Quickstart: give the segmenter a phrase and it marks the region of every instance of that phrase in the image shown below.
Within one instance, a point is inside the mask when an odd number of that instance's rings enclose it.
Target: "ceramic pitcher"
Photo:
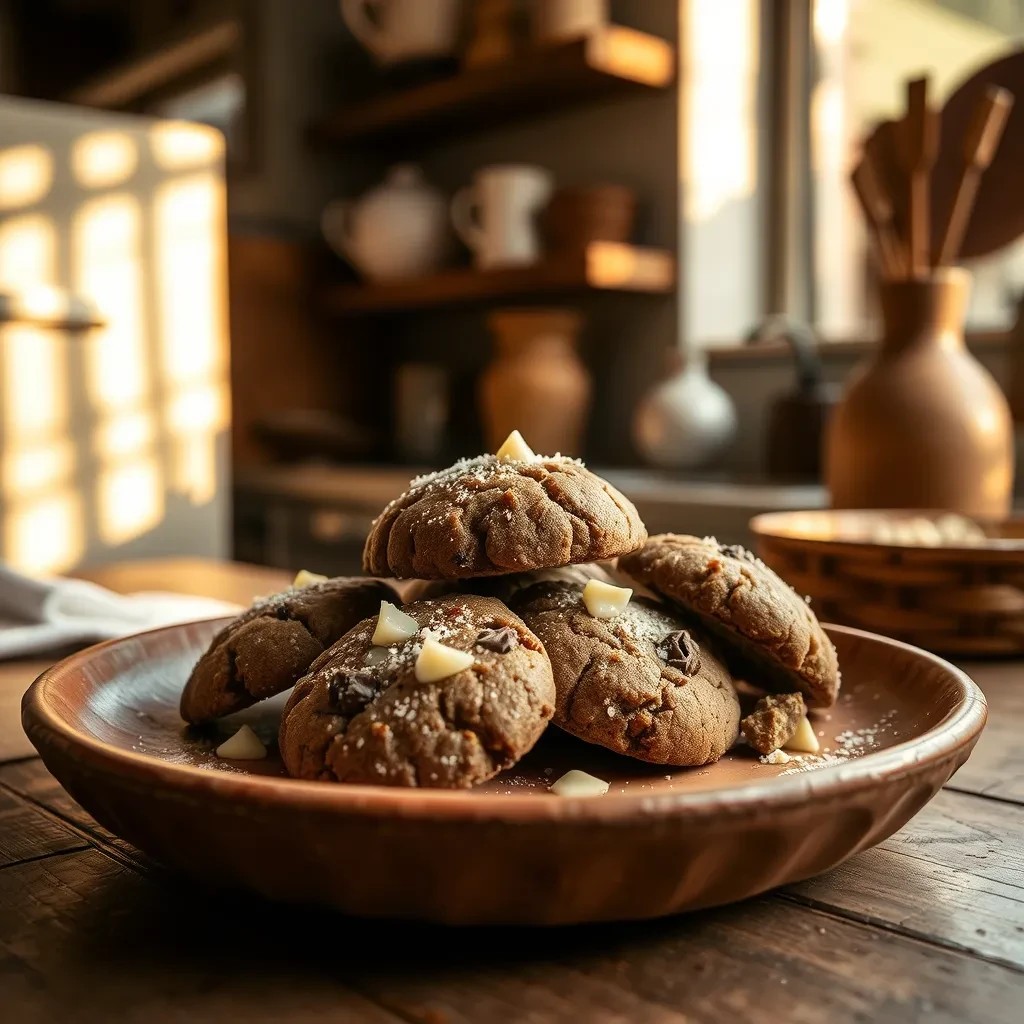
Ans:
[[[381,65],[391,65],[413,60],[429,60],[451,56],[456,50],[460,26],[461,0],[341,0],[341,13],[350,31]]]
[[[1008,401],[992,377],[965,348],[963,327],[970,283],[970,274],[959,268],[940,268],[927,279],[883,282],[880,292],[884,331],[878,351],[856,372],[831,420],[826,443],[826,476],[834,508],[910,508],[951,510],[974,516],[1002,518],[1009,512],[1013,478],[1013,433]]]
[[[553,177],[545,168],[529,165],[508,164],[484,167],[477,171],[472,185],[459,191],[454,198],[451,210],[453,226],[473,252],[476,266],[481,269],[528,265],[537,261],[542,251],[538,218],[550,199],[553,189]]]

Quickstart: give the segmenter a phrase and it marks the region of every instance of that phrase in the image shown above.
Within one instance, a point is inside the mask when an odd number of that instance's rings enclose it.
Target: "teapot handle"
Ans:
[[[341,249],[349,257],[351,253],[351,221],[350,216],[352,205],[349,200],[332,200],[323,210],[321,216],[321,231],[326,240],[333,246]]]
[[[478,221],[476,211],[478,207],[476,193],[474,188],[471,184],[460,189],[453,197],[450,211],[452,224],[456,232],[469,248],[475,251],[483,245],[484,239],[484,231]]]
[[[343,19],[349,29],[358,41],[368,50],[375,55],[379,54],[383,41],[383,34],[379,22],[369,13],[371,8],[379,7],[380,0],[341,0],[341,11]]]

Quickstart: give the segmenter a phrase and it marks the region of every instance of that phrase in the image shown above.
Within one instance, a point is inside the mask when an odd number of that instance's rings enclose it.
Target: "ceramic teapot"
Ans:
[[[321,218],[322,231],[328,243],[339,255],[348,260],[363,277],[373,281],[391,281],[423,276],[440,267],[448,256],[452,239],[448,227],[448,205],[446,196],[425,181],[416,165],[402,164],[392,168],[383,182],[357,200],[335,200],[326,207]]]
[[[387,66],[414,60],[430,60],[452,56],[457,47],[461,18],[461,0],[341,0],[341,14],[350,31],[379,64]]]

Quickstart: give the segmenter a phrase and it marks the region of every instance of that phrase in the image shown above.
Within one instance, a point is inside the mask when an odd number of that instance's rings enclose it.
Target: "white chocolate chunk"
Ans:
[[[236,733],[215,749],[218,757],[235,760],[256,760],[265,758],[267,754],[267,749],[259,738],[248,725],[243,725]]]
[[[370,648],[364,658],[364,663],[368,666],[374,667],[382,664],[389,659],[389,652],[387,648],[374,646]]]
[[[315,573],[302,569],[297,574],[292,584],[293,588],[302,588],[324,582],[329,578],[327,576]]]
[[[762,763],[775,765],[782,764],[786,764],[793,760],[786,752],[780,749],[776,749],[768,754],[761,757],[760,759]]]
[[[527,444],[518,430],[513,430],[500,447],[496,453],[497,457],[504,461],[514,461],[531,462],[536,460],[537,456]]]
[[[605,795],[609,789],[609,783],[580,770],[573,769],[564,774],[550,786],[550,792],[561,797],[574,797],[597,796]]]
[[[424,642],[415,664],[415,676],[418,681],[424,683],[437,681],[451,676],[471,666],[475,660],[473,654],[455,649],[442,644],[432,637],[428,637]]]
[[[618,587],[596,579],[591,579],[585,585],[582,597],[587,610],[593,617],[601,619],[611,619],[621,614],[625,609],[631,598],[633,591],[629,588]]]
[[[377,624],[371,641],[374,646],[387,646],[408,640],[418,632],[419,626],[415,619],[406,614],[390,602],[382,601],[380,607]]]
[[[815,754],[820,753],[820,745],[806,714],[801,719],[794,734],[784,745],[787,750]]]

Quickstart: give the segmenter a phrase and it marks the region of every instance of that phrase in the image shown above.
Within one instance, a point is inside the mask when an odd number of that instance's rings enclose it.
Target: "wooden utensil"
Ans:
[[[929,78],[921,77],[907,82],[907,114],[902,126],[901,164],[907,179],[907,220],[910,275],[917,278],[925,277],[930,265],[930,175],[938,153],[939,128],[938,117],[928,104]]]
[[[990,165],[999,146],[1014,100],[1010,91],[990,84],[976,106],[973,118],[964,139],[963,162],[943,233],[934,258],[935,265],[944,265],[956,259],[968,225],[983,173]]]
[[[978,187],[974,205],[959,250],[960,259],[972,259],[998,251],[1024,235],[1024,191],[1020,188],[1024,173],[1024,50],[1019,50],[990,64],[971,76],[953,92],[942,110],[940,148],[933,176],[932,226],[937,238],[941,237],[957,190],[963,161],[962,152],[963,140],[974,118],[978,103],[992,84],[1006,89],[1019,100],[1009,114],[1001,142]]]
[[[887,277],[899,277],[904,270],[905,263],[894,225],[894,210],[887,187],[881,181],[870,153],[866,152],[851,176],[852,183],[870,229],[869,233],[872,239],[883,275]]]
[[[906,236],[907,200],[904,175],[901,167],[899,153],[901,145],[902,121],[885,120],[878,123],[863,143],[864,155],[870,159],[880,186],[884,189],[892,208],[892,226],[901,269],[905,269],[909,262],[904,241]]]

